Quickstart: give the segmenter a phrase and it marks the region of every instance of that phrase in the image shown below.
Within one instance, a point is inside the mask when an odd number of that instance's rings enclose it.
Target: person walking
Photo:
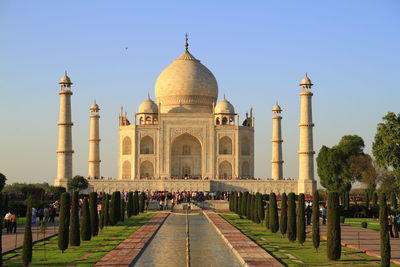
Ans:
[[[321,209],[321,213],[323,221],[323,223],[322,221],[323,225],[326,225],[326,218],[327,212],[325,206],[323,205]]]
[[[50,216],[49,212],[49,208],[46,206],[44,209],[44,221],[46,224],[49,220],[49,214]]]
[[[17,215],[13,214],[12,214],[10,218],[10,233],[16,233],[17,225],[17,219],[18,219]]]
[[[389,214],[388,218],[389,228],[390,237],[393,238],[394,238],[394,233],[393,228],[394,222],[394,218],[393,214]]]
[[[31,221],[34,226],[36,226],[37,216],[37,209],[33,207],[32,208],[32,216]]]
[[[5,227],[8,234],[10,231],[10,222],[11,224],[10,220],[12,215],[9,211],[5,216]]]
[[[305,212],[306,216],[306,224],[309,225],[311,224],[312,210],[310,206],[311,205],[307,205]]]
[[[54,207],[52,206],[51,205],[49,212],[49,217],[50,215],[49,220],[49,222],[53,224],[54,226],[55,221],[56,211]]]

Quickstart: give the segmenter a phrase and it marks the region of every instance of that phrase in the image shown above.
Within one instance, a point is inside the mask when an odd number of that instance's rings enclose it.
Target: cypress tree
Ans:
[[[234,205],[235,213],[238,214],[239,214],[239,192],[235,192],[235,200]]]
[[[243,196],[243,192],[239,192],[238,203],[238,214],[241,218],[242,216],[242,206]]]
[[[32,260],[32,232],[31,228],[32,216],[32,200],[30,195],[27,200],[27,208],[25,226],[24,236],[23,247],[22,257],[24,265],[25,266],[29,266],[29,264]]]
[[[253,193],[251,196],[251,202],[250,217],[250,221],[251,219],[254,223],[255,221],[255,196]]]
[[[121,213],[120,220],[122,222],[123,222],[125,218],[125,200],[123,199],[121,199],[121,210],[120,215]]]
[[[345,210],[349,210],[350,204],[350,200],[349,191],[346,190],[344,194],[345,194],[344,203],[344,208]]]
[[[233,192],[231,192],[229,196],[229,211],[233,212],[233,207],[232,209],[233,205]]]
[[[287,230],[287,197],[286,193],[283,193],[281,199],[281,206],[280,223],[280,231],[283,237],[286,234]]]
[[[62,253],[68,248],[69,238],[69,231],[70,211],[70,207],[71,201],[69,193],[65,192],[61,194],[60,209],[59,221],[58,236],[58,247],[62,252]]]
[[[104,226],[109,226],[110,224],[110,196],[111,195],[107,194],[105,196],[105,201],[104,218]]]
[[[337,192],[329,192],[328,195],[327,222],[328,220],[327,227],[327,255],[328,259],[332,260],[336,260],[340,259],[341,253],[341,240],[340,217],[338,211],[339,207],[338,194]]]
[[[251,217],[251,194],[249,193],[247,198],[246,207],[246,216],[249,221],[251,219],[250,215]]]
[[[398,204],[396,195],[393,191],[391,194],[391,206],[392,210],[396,210],[398,208]]]
[[[139,202],[139,196],[138,191],[135,191],[134,196],[134,215],[138,215],[140,211]]]
[[[296,230],[296,213],[295,194],[293,193],[289,193],[288,196],[288,208],[287,215],[288,219],[287,230],[287,236],[289,241],[295,241],[297,236]]]
[[[127,215],[129,219],[133,214],[134,213],[133,210],[133,192],[129,192],[128,195],[127,211]]]
[[[113,226],[117,224],[120,219],[120,214],[121,206],[120,202],[121,200],[119,191],[116,191],[115,193],[114,191],[111,197],[110,210],[110,216],[109,214],[110,220],[110,224]]]
[[[267,229],[270,229],[270,206],[268,201],[265,206],[265,217],[264,221],[266,222],[264,222]]]
[[[85,197],[83,200],[82,214],[81,233],[81,237],[83,241],[89,241],[91,238],[91,229],[90,212],[89,203],[87,198]]]
[[[317,252],[320,244],[320,237],[319,218],[319,195],[317,190],[315,190],[313,194],[313,198],[312,217],[312,232],[313,246]]]
[[[71,212],[73,212],[72,213],[70,217],[70,225],[69,238],[69,242],[71,246],[80,246],[80,234],[79,213],[79,200],[78,191],[73,192]]]
[[[141,192],[139,196],[139,212],[143,213],[144,212],[146,199],[146,194],[143,192]]]
[[[97,207],[97,192],[91,192],[89,195],[90,216],[91,228],[91,230],[92,236],[96,236],[98,235],[99,223],[99,219]]]
[[[244,216],[246,215],[247,199],[248,192],[247,191],[243,193],[243,199],[241,203],[241,215]]]
[[[105,224],[104,223],[105,206],[106,196],[104,192],[103,193],[102,202],[101,204],[102,206],[99,223],[99,228],[102,230]]]
[[[297,237],[298,241],[302,246],[305,241],[306,237],[306,232],[305,213],[305,196],[302,192],[301,194],[299,194],[298,202],[297,223]]]
[[[381,266],[390,266],[391,252],[388,224],[388,214],[386,197],[385,193],[381,193],[379,196],[379,209],[380,231],[380,240],[381,262]]]
[[[260,223],[259,216],[259,193],[257,193],[255,194],[254,209],[254,222],[258,224]]]
[[[277,206],[277,202],[275,193],[270,193],[270,198],[269,196],[270,202],[270,228],[272,233],[276,233],[279,229],[279,222]]]
[[[265,218],[264,203],[263,199],[262,194],[259,193],[258,208],[258,220],[260,224],[264,219]]]

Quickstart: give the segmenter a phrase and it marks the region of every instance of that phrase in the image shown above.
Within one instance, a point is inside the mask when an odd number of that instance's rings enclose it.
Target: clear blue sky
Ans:
[[[121,103],[131,117],[148,92],[154,97],[154,84],[159,73],[183,52],[184,33],[190,34],[190,51],[213,72],[219,84],[220,98],[225,94],[242,118],[252,104],[256,118],[256,176],[265,178],[270,176],[271,144],[271,108],[277,100],[283,109],[283,121],[284,177],[297,177],[298,162],[299,82],[307,71],[315,86],[313,99],[314,121],[314,145],[317,152],[323,144],[330,146],[336,144],[344,134],[359,134],[366,142],[366,151],[370,152],[377,124],[388,111],[400,112],[400,1],[375,1],[369,0],[347,1],[178,1],[23,1],[1,0],[0,8],[0,171],[6,175],[9,182],[53,182],[56,172],[57,127],[59,98],[58,80],[67,69],[73,83],[73,120],[74,174],[87,175],[89,120],[89,107],[95,98],[101,109],[101,142],[102,176],[117,177],[117,117]]]

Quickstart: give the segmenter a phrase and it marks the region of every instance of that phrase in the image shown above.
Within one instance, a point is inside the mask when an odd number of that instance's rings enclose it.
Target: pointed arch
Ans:
[[[127,136],[123,138],[122,147],[122,154],[125,155],[130,155],[131,153],[131,141],[130,137]]]
[[[146,136],[142,138],[140,142],[140,154],[154,154],[154,143],[153,138],[150,137],[150,136]]]
[[[122,179],[131,179],[131,163],[128,161],[124,161],[122,167]]]
[[[246,161],[242,163],[242,169],[241,167],[242,177],[245,178],[246,178],[250,176],[250,167],[248,162]]]
[[[153,165],[150,161],[146,160],[140,164],[140,177],[141,179],[146,178],[150,178],[154,177],[154,169]]]
[[[249,140],[246,136],[241,139],[241,154],[244,155],[250,155],[250,144]]]
[[[232,153],[232,139],[227,136],[223,136],[219,141],[219,154],[222,155],[231,155]]]
[[[227,161],[224,161],[219,164],[219,178],[224,179],[232,179],[232,165],[231,163]]]

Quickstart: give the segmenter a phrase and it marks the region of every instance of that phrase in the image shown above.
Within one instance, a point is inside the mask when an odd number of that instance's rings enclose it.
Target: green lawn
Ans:
[[[367,228],[373,230],[379,231],[380,229],[379,219],[363,218],[346,218],[345,221],[345,223],[350,225],[353,226],[361,227],[361,223],[363,222],[367,222]]]
[[[287,237],[281,237],[280,233],[273,234],[267,229],[264,226],[258,225],[247,219],[240,219],[238,215],[230,212],[220,212],[219,214],[243,233],[254,241],[287,266],[321,266],[325,265],[348,266],[369,266],[377,264],[380,264],[380,260],[371,256],[369,256],[361,252],[344,247],[342,247],[342,256],[340,261],[331,261],[326,258],[326,241],[321,239],[321,243],[318,253],[313,249],[311,235],[307,235],[307,240],[302,247],[298,242],[292,242],[288,241]],[[296,261],[300,260],[302,263]]]
[[[33,258],[31,266],[91,266],[130,235],[154,216],[155,212],[149,211],[145,212],[119,223],[115,226],[109,226],[99,233],[99,236],[95,237],[90,241],[82,241],[80,247],[69,247],[63,254],[58,248],[57,241],[57,235],[45,242],[46,250],[44,251],[43,246],[43,242],[35,243],[33,250]],[[22,266],[22,258],[21,260],[22,249],[17,250],[4,256],[3,257],[3,266]],[[46,251],[46,261],[43,253]]]

